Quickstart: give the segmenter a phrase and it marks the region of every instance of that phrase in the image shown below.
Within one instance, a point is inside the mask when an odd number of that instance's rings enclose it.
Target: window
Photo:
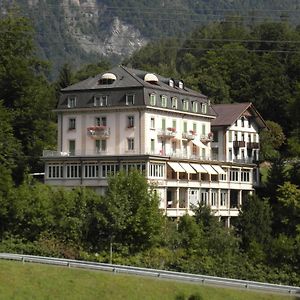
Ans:
[[[183,110],[188,111],[189,107],[189,101],[187,100],[182,100]]]
[[[151,129],[155,129],[155,118],[153,117],[151,117],[150,122],[150,127]]]
[[[162,97],[161,95],[161,105],[162,107],[166,107],[167,105],[167,96],[163,95]]]
[[[219,179],[221,181],[226,181],[227,179],[227,174],[220,174]]]
[[[155,151],[155,140],[153,139],[151,139],[151,153],[153,154]]]
[[[101,170],[100,177],[105,178],[111,175],[113,175],[117,172],[119,171],[119,166],[116,164],[102,164],[100,170]]]
[[[250,180],[250,170],[242,170],[241,173],[241,181],[244,182],[249,182]]]
[[[95,125],[98,126],[107,126],[107,118],[105,117],[96,117],[95,120]]]
[[[243,141],[245,141],[245,136],[243,132],[241,135],[242,142]]]
[[[178,82],[178,87],[181,89],[183,89],[183,82],[181,81]]]
[[[205,124],[202,124],[202,135],[205,136],[206,134],[206,128]]]
[[[107,141],[105,139],[101,139],[99,140],[95,140],[95,143],[96,153],[105,152],[107,149]]]
[[[69,121],[69,130],[75,130],[76,128],[76,119],[74,118],[70,118]]]
[[[135,95],[133,94],[127,94],[126,97],[126,105],[134,105],[135,97]]]
[[[187,123],[185,120],[183,123],[183,132],[186,133],[187,133]]]
[[[198,112],[198,102],[194,101],[192,103],[192,111],[194,112]]]
[[[197,124],[195,123],[193,123],[193,131],[195,135],[197,132]]]
[[[232,161],[233,155],[232,154],[232,150],[233,149],[229,148],[229,161]]]
[[[245,123],[245,118],[243,116],[241,119],[241,126],[244,127]]]
[[[144,172],[145,170],[145,163],[124,163],[123,165],[122,163],[122,168],[127,174],[133,170],[139,170],[140,172]]]
[[[95,96],[94,99],[94,106],[107,106],[108,101],[106,100],[108,100],[108,96],[104,95],[99,95],[101,96]]]
[[[227,204],[228,195],[228,191],[226,190],[221,190],[220,197],[221,197],[220,200],[220,206],[226,206]]]
[[[79,164],[67,164],[66,167],[66,174],[67,172],[66,177],[69,178],[80,178],[81,176],[81,165]]]
[[[128,116],[127,119],[127,127],[129,128],[133,128],[134,126],[134,116]]]
[[[170,79],[169,82],[169,86],[174,87],[174,80]]]
[[[248,142],[251,143],[251,134],[248,134]]]
[[[97,163],[89,163],[84,165],[84,178],[97,178],[99,174],[99,167]]]
[[[163,118],[162,121],[162,130],[165,130],[166,128],[166,119]]]
[[[201,189],[200,194],[200,202],[203,206],[204,205],[208,206],[208,189]]]
[[[212,131],[213,136],[213,140],[214,142],[218,142],[218,131]]]
[[[48,178],[63,178],[63,165],[59,164],[49,164],[48,167]]]
[[[128,138],[127,141],[127,146],[129,147],[127,147],[129,151],[135,150],[134,149],[134,138]]]
[[[250,129],[252,124],[251,123],[251,119],[249,117],[248,122],[248,126]]]
[[[75,140],[69,140],[69,154],[71,155],[75,155]]]
[[[230,174],[230,181],[239,181],[239,169],[230,169],[229,176]]]
[[[150,163],[149,166],[149,177],[165,178],[164,177],[164,164],[154,163]]]
[[[212,189],[211,192],[211,206],[217,206],[218,192],[216,189]]]
[[[235,126],[238,126],[238,120],[235,121]]]
[[[202,113],[206,114],[207,112],[207,104],[206,103],[202,103],[201,108]]]
[[[154,94],[150,94],[150,105],[155,106],[156,104],[156,95]]]
[[[177,98],[176,97],[172,97],[171,100],[172,107],[173,109],[177,109]]]
[[[72,108],[76,107],[76,97],[74,96],[69,96],[68,99],[68,108]]]
[[[173,127],[176,131],[177,124],[176,120],[172,120],[172,129]]]
[[[234,134],[234,141],[238,141],[238,133],[236,131]]]

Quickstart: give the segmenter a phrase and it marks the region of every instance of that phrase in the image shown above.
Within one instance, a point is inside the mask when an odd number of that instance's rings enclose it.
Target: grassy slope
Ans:
[[[176,296],[181,295],[189,296],[198,292],[204,299],[215,300],[221,299],[224,300],[244,300],[253,299],[257,300],[278,299],[293,299],[293,297],[284,297],[280,295],[274,295],[262,293],[248,292],[230,289],[208,287],[194,284],[183,284],[178,282],[125,275],[75,269],[70,269],[63,267],[50,266],[17,262],[3,261],[0,260],[0,299],[89,299],[107,299],[111,300],[118,299],[176,299]]]

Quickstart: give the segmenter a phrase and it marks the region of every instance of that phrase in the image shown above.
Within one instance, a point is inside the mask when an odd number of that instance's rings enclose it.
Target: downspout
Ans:
[[[60,115],[60,120],[61,118],[60,123],[61,123],[60,130],[60,144],[61,144],[60,148],[61,148],[60,150],[62,153],[63,149],[63,116],[61,112]]]

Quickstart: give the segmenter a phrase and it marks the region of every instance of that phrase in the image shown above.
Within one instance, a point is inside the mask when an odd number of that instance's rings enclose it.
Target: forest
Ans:
[[[87,189],[79,188],[72,190],[53,188],[33,180],[29,174],[43,170],[42,149],[55,149],[56,137],[56,118],[52,111],[55,107],[59,89],[107,69],[110,64],[102,60],[95,65],[88,65],[75,72],[67,65],[62,66],[59,78],[54,83],[47,80],[50,64],[37,58],[34,42],[34,32],[28,19],[14,15],[8,15],[0,21],[0,251],[25,253],[102,261],[229,277],[295,285],[300,285],[300,92],[300,30],[285,22],[279,23],[263,23],[254,27],[249,27],[238,22],[219,22],[206,25],[187,35],[185,40],[164,40],[150,44],[136,53],[123,64],[182,79],[191,87],[209,96],[213,103],[234,102],[252,102],[268,123],[269,130],[262,135],[261,159],[270,165],[267,175],[257,193],[243,204],[240,215],[231,229],[227,229],[200,203],[195,209],[195,217],[185,216],[178,221],[167,220],[159,211],[157,196],[141,174],[135,170],[127,176],[122,173],[110,178],[107,195],[100,196]]]

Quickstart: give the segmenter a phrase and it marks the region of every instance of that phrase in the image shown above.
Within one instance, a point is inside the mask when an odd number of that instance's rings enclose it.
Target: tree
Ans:
[[[126,246],[133,251],[149,248],[158,242],[160,237],[162,226],[162,215],[159,209],[159,199],[154,189],[148,185],[147,181],[143,175],[138,170],[133,170],[127,175],[123,172],[118,173],[109,179],[107,194],[103,197],[103,201],[101,207],[104,218],[103,230],[106,241],[112,243],[122,246]]]
[[[236,230],[238,234],[241,238],[243,248],[247,250],[253,242],[257,243],[263,248],[267,248],[271,240],[272,222],[272,214],[270,206],[267,200],[261,200],[258,196],[254,195],[253,196],[249,196],[242,206],[239,216],[237,217]]]
[[[284,182],[284,184],[279,186],[277,190],[278,194],[277,199],[279,205],[281,226],[281,231],[285,233],[290,236],[295,237],[299,229],[300,219],[300,189],[295,185],[289,182]]]
[[[262,131],[260,134],[260,139],[261,143],[260,154],[261,160],[273,160],[278,159],[280,155],[278,151],[283,144],[285,140],[285,136],[283,132],[282,128],[278,123],[271,121],[266,121],[267,129]]]

